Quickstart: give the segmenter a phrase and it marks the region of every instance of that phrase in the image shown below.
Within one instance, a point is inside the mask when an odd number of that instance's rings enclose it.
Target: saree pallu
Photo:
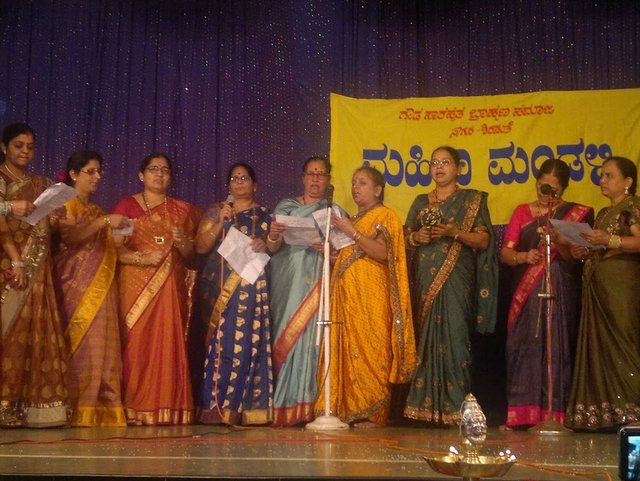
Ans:
[[[136,219],[133,234],[124,241],[127,248],[136,251],[162,250],[167,254],[158,266],[122,265],[119,276],[120,316],[124,322],[123,383],[125,412],[128,424],[145,425],[168,424],[190,424],[193,419],[193,402],[188,367],[185,331],[188,325],[189,306],[188,275],[184,260],[178,251],[171,247],[171,226],[182,226],[187,237],[193,238],[198,220],[198,213],[193,206],[185,202],[168,198],[166,203],[145,212],[133,197],[124,198],[113,211]]]
[[[638,280],[640,276],[640,253],[612,253],[608,250],[593,250],[585,264],[583,274],[582,310],[579,329],[577,351],[571,392],[564,425],[572,429],[594,431],[614,431],[622,424],[640,420],[640,297],[638,293]],[[640,222],[640,200],[636,197],[628,197],[615,206],[606,208],[599,213],[595,223],[595,227],[620,236],[630,236],[630,226]]]
[[[233,425],[246,424],[265,424],[271,422],[273,405],[273,378],[271,352],[271,325],[269,307],[269,289],[266,271],[260,274],[254,284],[250,284],[239,276],[217,252],[219,240],[206,258],[199,279],[200,322],[208,325],[204,371],[198,409],[198,421],[209,424],[220,423]],[[248,236],[264,237],[269,228],[271,211],[264,207],[255,207],[236,214],[235,219],[224,223],[224,234],[233,226]]]
[[[275,380],[273,426],[293,425],[313,420],[314,406],[318,391],[316,378],[320,346],[316,346],[317,319],[320,295],[320,280],[323,256],[313,248],[306,246],[291,246],[283,243],[281,247],[272,257],[270,264],[270,304],[274,335],[273,358]],[[311,217],[315,211],[326,208],[326,200],[307,205],[302,204],[293,198],[287,198],[280,202],[273,213],[301,217]]]
[[[543,290],[545,271],[543,263],[518,266],[514,280],[517,284],[509,313],[508,332],[506,348],[507,386],[508,407],[506,425],[512,426],[537,424],[546,418],[548,393],[546,336],[546,303],[536,295]],[[562,423],[570,388],[579,313],[581,288],[581,264],[564,260],[552,246],[551,276],[554,298],[552,309],[551,337],[553,397],[552,412],[555,421]],[[541,247],[541,226],[545,226],[546,216],[533,217],[528,203],[517,207],[508,226],[505,239],[505,246],[523,252]],[[568,221],[593,223],[593,212],[591,208],[577,204],[565,202],[555,210],[552,217]]]
[[[331,286],[331,344],[329,370],[331,389],[330,407],[333,413],[345,422],[368,421],[385,426],[389,415],[391,400],[391,384],[409,382],[416,364],[415,346],[404,242],[403,228],[395,212],[384,206],[378,206],[354,221],[354,225],[361,234],[368,237],[384,236],[387,247],[387,258],[385,262],[376,261],[367,255],[357,244],[346,247],[340,251],[332,273]],[[324,415],[324,392],[322,389],[315,406],[317,415]],[[318,378],[319,385],[323,386],[324,369],[319,371]]]
[[[57,289],[67,344],[69,349],[68,370],[65,377],[68,392],[71,415],[70,422],[71,426],[100,426],[111,427],[126,426],[126,419],[121,399],[122,361],[117,305],[117,287],[115,276],[117,256],[110,229],[104,228],[80,245],[66,245],[62,242],[59,250],[54,256]],[[104,211],[95,204],[84,203],[77,198],[68,202],[65,206],[67,214],[84,220],[87,224],[104,215]]]
[[[64,380],[67,356],[54,288],[50,252],[51,231],[48,216],[33,226],[10,216],[6,221],[12,238],[22,257],[28,277],[28,286],[23,290],[12,289],[4,275],[0,276],[2,311],[2,335],[0,387],[0,425],[9,426],[46,427],[67,424],[66,404],[67,396]],[[13,182],[4,175],[0,174],[0,200],[26,200],[33,201],[52,183],[47,179],[29,173],[20,181]],[[11,267],[9,255],[1,251],[0,268],[4,274]]]
[[[494,237],[486,201],[487,193],[467,189],[459,189],[439,205],[444,221],[452,220],[462,231],[485,231],[490,237],[487,250],[476,251],[449,237],[440,238],[415,250],[413,262],[413,300],[419,334],[418,341],[418,365],[411,384],[404,413],[405,417],[440,424],[458,424],[460,409],[465,396],[470,390],[470,370],[472,361],[469,332],[474,329],[480,333],[491,332],[495,325],[497,302],[497,263],[494,252]],[[421,211],[430,207],[427,194],[416,197],[407,217],[407,225],[411,231],[419,231]]]

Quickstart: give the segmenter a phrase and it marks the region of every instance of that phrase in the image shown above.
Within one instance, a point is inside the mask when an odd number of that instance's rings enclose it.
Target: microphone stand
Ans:
[[[345,430],[349,428],[349,425],[341,421],[338,417],[331,415],[331,387],[329,371],[330,366],[331,344],[330,334],[332,321],[329,320],[330,312],[330,244],[329,239],[331,231],[332,201],[330,197],[327,203],[327,210],[325,232],[323,248],[323,264],[321,278],[321,284],[317,326],[322,330],[324,345],[324,364],[323,368],[324,390],[324,414],[318,417],[313,421],[305,425],[305,429],[316,431],[324,431]],[[320,341],[320,330],[318,330],[316,344],[319,345]]]
[[[544,419],[529,430],[540,435],[565,435],[573,433],[553,418],[553,363],[552,346],[553,308],[555,296],[554,297],[551,275],[551,237],[550,233],[553,202],[555,196],[551,194],[548,204],[548,208],[545,225],[544,244],[544,279],[542,288],[538,295],[540,300],[537,323],[536,336],[540,335],[539,334],[542,311],[542,305],[545,304],[546,310],[546,354],[547,386],[547,408]]]

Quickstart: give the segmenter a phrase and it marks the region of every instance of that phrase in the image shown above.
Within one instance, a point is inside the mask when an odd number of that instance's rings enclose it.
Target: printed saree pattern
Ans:
[[[48,217],[44,218],[34,226],[9,216],[6,220],[9,231],[5,234],[11,236],[23,259],[29,278],[29,285],[23,291],[12,288],[4,275],[0,277],[2,312],[2,334],[0,386],[0,424],[7,426],[45,427],[67,424],[66,406],[67,394],[64,382],[67,356],[54,288],[50,252],[51,231]],[[47,179],[29,173],[19,181],[13,181],[4,174],[0,172],[0,200],[34,200],[52,183]],[[10,258],[3,250],[0,254],[0,269],[4,272],[10,268]]]
[[[497,294],[497,264],[494,253],[494,238],[486,201],[487,194],[469,189],[459,189],[439,205],[445,220],[452,220],[464,231],[486,231],[490,234],[489,246],[485,251],[476,251],[449,237],[439,239],[415,249],[413,263],[413,294],[414,310],[418,315],[415,322],[419,329],[418,345],[418,366],[411,384],[404,415],[410,418],[441,424],[457,424],[459,420],[459,411],[465,395],[470,391],[470,376],[471,356],[469,335],[472,329],[481,332],[491,332],[495,326]],[[428,196],[424,194],[416,198],[407,216],[407,227],[414,232],[420,228],[419,217],[424,209],[429,208]]]

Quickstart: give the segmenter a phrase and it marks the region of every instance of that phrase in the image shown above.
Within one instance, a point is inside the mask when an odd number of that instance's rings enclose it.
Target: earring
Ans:
[[[629,195],[629,187],[627,186],[625,186],[625,190],[624,191],[625,195]]]

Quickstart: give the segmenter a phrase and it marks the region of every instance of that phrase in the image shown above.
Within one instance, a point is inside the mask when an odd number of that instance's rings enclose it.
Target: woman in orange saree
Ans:
[[[355,170],[352,182],[352,195],[359,212],[351,218],[333,218],[334,227],[352,237],[355,243],[341,250],[334,266],[331,282],[331,320],[337,323],[332,327],[329,375],[331,384],[331,410],[343,421],[363,428],[385,425],[389,416],[391,401],[391,384],[409,382],[416,364],[416,356],[402,224],[395,212],[383,205],[384,179],[381,173],[374,168],[366,166]],[[324,393],[322,391],[316,403],[316,413],[323,413]],[[319,386],[325,385],[319,372]]]
[[[66,366],[65,344],[53,284],[50,251],[51,229],[48,215],[33,225],[16,218],[0,216],[0,237],[2,245],[0,286],[2,309],[2,334],[0,386],[0,425],[6,427],[43,427],[65,425],[67,421],[66,404],[67,394],[63,379]],[[2,143],[5,159],[0,168],[0,201],[19,204],[31,203],[52,183],[49,179],[26,172],[34,156],[35,133],[27,124],[11,124],[4,129]]]
[[[186,331],[190,313],[188,279],[188,273],[185,263],[193,256],[193,239],[199,216],[195,206],[166,196],[172,170],[169,158],[163,154],[150,154],[142,163],[139,176],[144,186],[143,192],[122,199],[112,211],[136,220],[131,236],[114,236],[121,266],[119,281],[121,318],[124,322],[123,382],[125,411],[128,423],[133,425],[188,424],[193,421],[193,404],[186,346]]]
[[[101,157],[97,152],[83,150],[73,153],[67,163],[66,182],[77,190],[78,196],[65,204],[66,216],[59,221],[60,241],[59,249],[54,255],[57,292],[69,352],[68,369],[65,377],[71,413],[70,424],[74,426],[107,426],[112,427],[127,426],[121,398],[122,369],[120,336],[117,307],[117,286],[115,277],[117,257],[111,229],[125,227],[130,222],[126,216],[115,214],[108,215],[98,206],[90,202],[89,196],[96,191],[103,174]]]

